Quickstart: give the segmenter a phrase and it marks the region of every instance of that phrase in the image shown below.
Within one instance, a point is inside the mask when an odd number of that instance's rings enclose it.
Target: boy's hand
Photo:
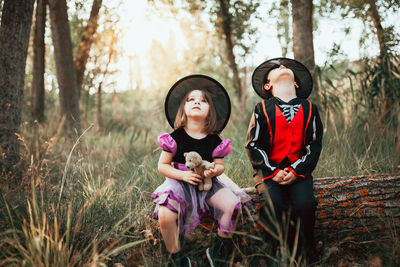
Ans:
[[[297,176],[296,176],[286,168],[285,169],[286,173],[287,173],[285,177],[283,178],[281,182],[278,183],[281,185],[288,185],[293,183],[297,178]]]
[[[183,181],[193,185],[197,185],[201,180],[201,176],[192,171],[183,171],[182,180]]]
[[[280,183],[284,181],[283,180],[287,174],[287,171],[285,170],[281,170],[271,179],[274,181],[280,184],[282,184]]]

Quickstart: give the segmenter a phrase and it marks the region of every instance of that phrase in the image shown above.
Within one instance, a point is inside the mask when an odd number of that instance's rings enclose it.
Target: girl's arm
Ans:
[[[222,158],[214,158],[213,163],[214,161],[215,165],[214,169],[205,170],[204,173],[205,178],[210,178],[221,175],[224,171],[224,159]]]
[[[193,185],[197,185],[197,183],[201,181],[201,176],[197,174],[192,171],[184,171],[174,168],[171,164],[173,156],[173,154],[169,152],[163,151],[162,150],[158,163],[158,171],[164,176],[171,178],[189,183]]]

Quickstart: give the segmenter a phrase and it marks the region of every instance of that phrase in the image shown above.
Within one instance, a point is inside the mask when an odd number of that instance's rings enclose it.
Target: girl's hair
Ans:
[[[215,108],[212,99],[211,95],[207,92],[203,90],[199,89],[194,89],[187,93],[180,104],[177,113],[174,123],[174,128],[177,129],[186,126],[187,121],[187,117],[185,111],[184,112],[184,107],[190,93],[195,90],[198,90],[202,92],[203,96],[207,101],[209,105],[209,110],[206,118],[206,122],[204,126],[204,129],[207,134],[216,133],[217,127],[217,118]]]

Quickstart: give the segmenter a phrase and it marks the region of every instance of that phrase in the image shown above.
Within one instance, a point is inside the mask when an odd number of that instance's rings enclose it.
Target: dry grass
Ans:
[[[122,264],[126,266],[159,266],[162,262],[162,244],[156,221],[151,216],[154,207],[149,195],[163,180],[156,167],[160,150],[156,142],[156,135],[170,130],[164,118],[161,99],[149,100],[143,95],[135,95],[131,92],[119,97],[109,98],[104,110],[105,129],[99,130],[96,126],[89,129],[79,140],[70,140],[62,135],[62,122],[58,123],[57,114],[48,114],[48,124],[27,123],[23,124],[21,158],[18,175],[1,176],[0,185],[4,205],[0,205],[0,225],[1,231],[0,252],[0,265],[29,266],[73,266]],[[355,122],[344,127],[330,124],[324,138],[324,147],[319,164],[315,172],[316,177],[395,172],[393,155],[394,134],[388,129],[374,127],[373,123],[365,124],[361,127]],[[343,240],[335,244],[323,244],[324,257],[322,262],[324,266],[337,266],[337,257],[341,258],[344,266],[364,263],[378,265],[381,259],[384,266],[397,265],[400,252],[397,224],[386,218],[387,231],[385,236],[370,236],[368,240]],[[273,250],[271,243],[263,238],[265,231],[255,231],[256,226],[250,217],[244,214],[234,239],[236,250],[231,262],[249,266],[271,262],[279,266],[301,266],[303,260],[297,257],[295,251],[288,250],[284,245],[285,231],[275,227],[275,239],[279,245],[279,252]],[[248,119],[234,109],[232,118],[223,134],[223,138],[230,138],[233,142],[233,151],[226,159],[226,174],[242,187],[252,186],[252,171],[244,148]],[[199,228],[192,234],[193,248],[189,253],[199,267],[206,263],[205,250],[215,232]],[[89,113],[88,120],[95,115]],[[126,99],[134,99],[133,104]]]

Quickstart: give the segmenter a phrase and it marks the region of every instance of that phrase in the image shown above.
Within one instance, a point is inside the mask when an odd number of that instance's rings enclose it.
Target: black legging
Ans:
[[[317,204],[313,191],[313,180],[311,176],[309,176],[304,179],[300,178],[290,185],[280,185],[271,179],[266,180],[265,183],[268,189],[268,194],[272,201],[278,222],[282,222],[282,213],[289,210],[288,203],[291,207],[291,219],[295,224],[298,218],[300,218],[300,241],[305,246],[304,249],[308,250],[312,248],[314,241],[314,234],[315,212]],[[270,226],[269,218],[266,213],[265,209],[260,209],[260,214],[263,220]],[[295,226],[289,231],[289,244],[293,242],[295,231]],[[266,208],[269,207],[268,202],[266,202]]]

